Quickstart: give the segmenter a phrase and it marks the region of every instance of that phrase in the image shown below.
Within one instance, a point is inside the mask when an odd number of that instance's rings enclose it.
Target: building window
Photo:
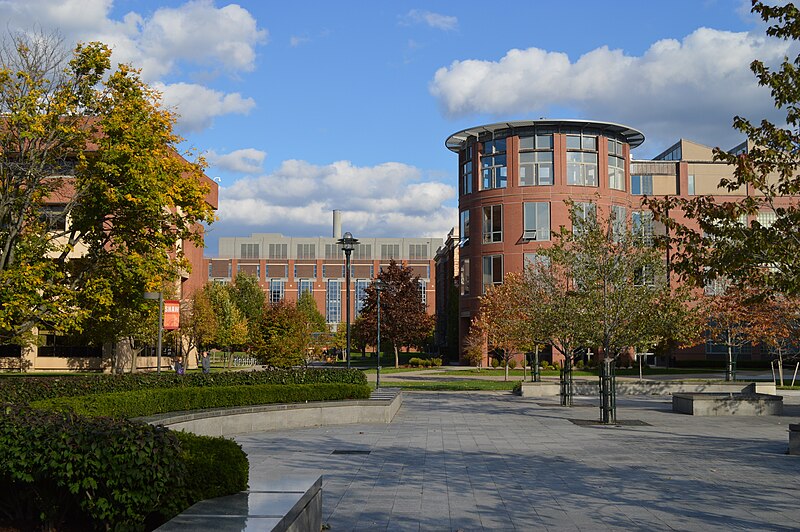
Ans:
[[[469,244],[470,226],[470,210],[460,211],[460,246],[465,246]]]
[[[597,136],[572,135],[567,135],[567,185],[592,186],[598,186],[597,171],[598,164],[597,143]]]
[[[419,291],[421,299],[422,304],[426,306],[427,306],[427,281],[420,279],[419,282]]]
[[[268,250],[269,258],[274,259],[286,259],[288,254],[288,245],[285,243],[280,243],[278,244],[269,244]]]
[[[354,249],[351,256],[352,259],[361,260],[368,260],[372,258],[371,248],[371,244],[357,244]]]
[[[210,278],[213,276],[212,271],[212,263],[213,262],[209,261],[208,266],[208,278]]]
[[[777,220],[777,216],[775,212],[771,211],[762,211],[758,212],[756,220],[762,227],[767,228],[771,227]]]
[[[470,194],[473,190],[473,155],[472,146],[466,148],[463,153],[464,157],[461,167],[461,194]]]
[[[608,163],[609,185],[610,189],[625,190],[625,161],[623,151],[623,143],[617,140],[612,139],[608,139]]]
[[[584,224],[596,221],[596,204],[589,202],[575,202],[574,207],[573,234],[578,234]]]
[[[470,295],[470,258],[465,258],[461,260],[460,275],[461,295]]]
[[[483,292],[484,294],[489,286],[502,284],[503,276],[503,255],[491,255],[483,257]]]
[[[649,246],[653,246],[654,238],[653,213],[650,211],[638,211],[632,213],[632,233],[635,239],[639,241],[641,245]]]
[[[524,227],[523,240],[543,241],[550,240],[550,204],[547,202],[526,202],[524,205]]]
[[[278,279],[271,279],[269,285],[269,302],[274,304],[278,303],[284,299],[284,293],[285,281]]]
[[[653,179],[652,175],[631,175],[631,195],[653,195]]]
[[[315,259],[315,244],[297,244],[297,252],[296,259]]]
[[[688,195],[695,195],[695,177],[692,173],[688,176],[687,189]]]
[[[624,236],[626,228],[626,218],[627,214],[625,206],[611,205],[611,211],[612,237],[615,242],[619,242]]]
[[[370,280],[364,279],[357,279],[355,282],[355,317],[359,317],[365,305],[367,296],[366,291],[370,283]]]
[[[409,244],[409,259],[428,259],[428,244]]]
[[[495,205],[493,206],[483,207],[483,225],[482,229],[483,233],[483,243],[487,243],[502,242],[502,205]]]
[[[483,152],[481,158],[481,170],[482,174],[481,185],[481,190],[500,188],[505,188],[507,183],[506,146],[506,139],[498,139],[494,140],[483,142]]]
[[[673,148],[669,151],[664,153],[659,156],[655,157],[654,160],[673,161],[678,161],[682,159],[682,154],[681,145],[679,144]]]
[[[336,244],[325,244],[325,259],[343,259],[344,255],[343,251],[340,245]]]
[[[525,269],[541,265],[549,265],[550,261],[549,257],[536,253],[525,253],[523,257],[524,265]]]
[[[41,206],[39,218],[42,223],[47,227],[48,231],[57,232],[62,232],[67,230],[67,221],[66,204],[47,204]]]
[[[313,294],[313,279],[300,279],[298,282],[298,300],[304,292],[308,292]]]
[[[327,280],[326,303],[326,322],[333,324],[337,324],[341,322],[341,281],[337,280]]]
[[[255,243],[245,243],[241,245],[241,253],[240,258],[251,259],[255,259],[259,258],[259,244]]]
[[[519,186],[553,185],[553,139],[552,135],[535,135],[537,136],[520,137],[519,172]]]
[[[395,260],[400,258],[400,244],[381,244],[381,258],[386,260],[395,259]]]

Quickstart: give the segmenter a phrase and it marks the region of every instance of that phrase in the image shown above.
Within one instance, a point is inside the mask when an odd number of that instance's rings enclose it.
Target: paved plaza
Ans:
[[[800,396],[787,397],[784,416],[734,417],[697,417],[671,413],[671,397],[619,397],[617,426],[584,425],[570,420],[595,421],[599,416],[596,398],[581,397],[571,409],[557,406],[557,399],[523,399],[506,392],[406,392],[402,407],[390,425],[350,425],[248,434],[236,437],[250,457],[252,486],[258,479],[277,474],[323,474],[323,522],[332,530],[429,530],[433,531],[514,530],[796,530],[800,527],[800,456],[788,456],[788,424],[800,422]]]

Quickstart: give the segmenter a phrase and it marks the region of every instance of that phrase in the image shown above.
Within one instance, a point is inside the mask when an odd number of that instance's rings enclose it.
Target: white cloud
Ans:
[[[232,4],[217,8],[211,0],[191,0],[176,7],[160,7],[147,17],[135,12],[129,12],[120,20],[109,18],[113,0],[28,0],[15,2],[0,1],[0,17],[12,31],[40,28],[46,32],[56,30],[61,34],[67,47],[72,48],[75,43],[97,40],[109,45],[113,50],[112,63],[129,63],[142,70],[142,78],[163,92],[166,105],[178,105],[181,116],[179,127],[185,131],[195,131],[209,126],[214,117],[232,113],[245,114],[255,105],[254,101],[237,93],[226,94],[204,86],[181,83],[167,85],[158,81],[171,74],[192,75],[200,68],[210,71],[199,75],[206,77],[221,71],[233,74],[254,69],[257,46],[267,40],[267,31],[258,28],[256,19],[240,5]]]
[[[432,28],[448,31],[457,29],[458,25],[458,21],[457,17],[453,16],[444,15],[424,10],[412,9],[401,19],[404,24],[424,24]]]
[[[160,82],[151,84],[155,89],[161,92],[163,101],[166,106],[173,109],[178,115],[177,127],[180,132],[195,132],[209,127],[215,117],[230,114],[248,114],[255,106],[255,101],[251,98],[246,98],[237,93],[230,93],[226,94],[197,84],[179,83],[166,85]]]
[[[566,54],[535,48],[510,50],[499,61],[471,60],[456,61],[436,72],[430,88],[445,113],[452,117],[481,113],[503,116],[505,120],[511,115],[545,116],[554,111],[576,113],[573,117],[620,122],[641,130],[651,139],[650,145],[675,141],[679,135],[712,145],[733,145],[741,135],[730,129],[734,114],[756,118],[774,116],[774,106],[767,90],[759,87],[748,66],[756,57],[770,63],[781,60],[788,52],[788,43],[751,34],[699,28],[681,41],[670,39],[655,42],[641,57],[627,55],[622,51],[601,47],[586,53],[573,62]]]
[[[294,35],[290,37],[290,47],[297,47],[310,42],[312,40],[308,36],[302,35],[304,36],[294,36]]]
[[[267,32],[257,28],[256,21],[249,12],[238,5],[232,4],[219,8],[215,7],[211,0],[196,0],[185,3],[177,8],[161,8],[155,11],[152,17],[143,22],[140,41],[143,55],[152,58],[161,59],[167,70],[172,70],[176,61],[181,60],[203,65],[208,64],[218,65],[232,71],[250,71],[254,69],[255,55],[255,47],[266,40]]]
[[[220,190],[219,222],[213,226],[217,232],[232,235],[246,235],[252,232],[280,232],[293,235],[323,236],[331,232],[331,210],[338,209],[343,212],[343,222],[347,230],[362,236],[441,236],[447,233],[457,218],[457,208],[446,206],[456,198],[453,186],[424,179],[419,169],[402,163],[390,162],[371,167],[358,167],[347,161],[340,161],[321,166],[298,160],[284,161],[275,172],[256,178],[244,178]]]
[[[252,148],[246,148],[233,151],[227,154],[218,154],[214,151],[210,151],[205,155],[210,167],[223,170],[246,174],[256,174],[262,171],[263,162],[266,157],[266,152]]]

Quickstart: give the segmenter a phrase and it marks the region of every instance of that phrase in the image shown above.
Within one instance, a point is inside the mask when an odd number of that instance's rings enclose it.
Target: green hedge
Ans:
[[[9,403],[26,403],[49,398],[86,395],[98,393],[108,393],[159,388],[183,388],[275,384],[312,384],[337,383],[366,385],[367,381],[364,373],[356,369],[320,368],[301,369],[223,372],[208,374],[192,373],[181,376],[171,372],[161,374],[147,373],[112,375],[38,376],[0,376],[0,402]]]
[[[129,421],[104,418],[87,418],[66,413],[35,410],[20,405],[2,405],[3,415],[0,419],[0,454],[3,458],[3,467],[0,471],[0,512],[6,521],[16,523],[24,529],[33,527],[37,522],[46,529],[60,529],[66,523],[73,529],[97,529],[134,530],[143,528],[146,520],[160,521],[158,513],[175,514],[180,508],[180,501],[174,494],[183,492],[188,473],[185,461],[181,459],[181,449],[178,438],[166,429]]]
[[[368,385],[342,384],[317,384],[315,385],[265,385],[229,386],[146,389],[133,391],[47,399],[30,403],[37,408],[73,411],[81,415],[131,418],[169,412],[224,407],[231,407],[251,405],[368,398],[371,390]]]
[[[188,507],[198,501],[236,493],[248,488],[249,462],[240,445],[234,441],[221,437],[200,436],[187,432],[173,432],[180,442],[180,457],[186,466],[187,474],[182,492],[185,498],[182,507]]]

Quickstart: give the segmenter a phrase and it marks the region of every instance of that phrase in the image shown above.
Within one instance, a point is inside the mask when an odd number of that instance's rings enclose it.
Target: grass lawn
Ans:
[[[416,372],[424,370],[436,369],[438,368],[408,368],[400,367],[402,368],[386,367],[381,366],[381,374],[405,373]],[[370,368],[365,368],[362,366],[355,366],[361,369],[366,374],[376,374],[376,370],[374,367]]]
[[[470,381],[447,381],[405,382],[394,382],[384,383],[383,387],[400,388],[407,390],[453,391],[469,391],[492,390],[506,390],[511,391],[517,380],[501,381],[469,380]]]

